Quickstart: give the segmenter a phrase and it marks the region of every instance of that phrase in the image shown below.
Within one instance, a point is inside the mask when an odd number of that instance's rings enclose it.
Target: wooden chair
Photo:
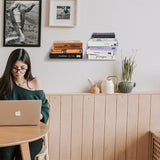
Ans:
[[[35,160],[49,160],[48,145],[48,132],[43,138],[43,146],[39,154],[36,155]],[[48,104],[49,110],[50,113],[51,106],[52,105]],[[47,125],[49,126],[49,119]]]

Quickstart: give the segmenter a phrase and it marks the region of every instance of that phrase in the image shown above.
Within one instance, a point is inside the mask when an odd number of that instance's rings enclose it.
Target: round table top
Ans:
[[[48,126],[41,122],[40,125],[34,126],[0,126],[0,147],[3,147],[17,145],[22,144],[20,143],[31,142],[37,140],[41,138],[48,132]]]

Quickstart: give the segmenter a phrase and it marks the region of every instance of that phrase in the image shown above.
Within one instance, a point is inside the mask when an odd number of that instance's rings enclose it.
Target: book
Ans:
[[[91,54],[102,55],[106,55],[104,56],[108,55],[112,56],[116,53],[113,51],[107,51],[93,50],[87,49],[87,54]]]
[[[92,50],[105,51],[116,51],[117,50],[117,46],[97,46],[99,47],[95,46],[90,46],[89,49]]]
[[[81,42],[77,40],[72,40],[74,41],[54,41],[54,44],[53,49],[82,49],[83,45],[82,47],[82,42]]]
[[[118,41],[114,38],[91,38],[90,41],[96,42],[103,41],[111,42],[114,41]]]
[[[90,39],[88,42],[88,46],[90,47],[91,46],[98,46],[96,47],[101,46],[117,46],[118,44],[117,40],[113,38],[108,39],[110,38],[92,38],[94,39]]]
[[[92,38],[115,38],[115,33],[113,32],[109,33],[94,33],[92,34]]]
[[[108,55],[104,56],[105,55],[102,56],[98,54],[97,55],[95,54],[96,55],[89,54],[88,57],[88,59],[93,60],[115,60],[115,55],[111,56]]]
[[[53,54],[51,53],[49,54],[50,58],[59,58],[64,59],[62,58],[66,59],[64,58],[68,59],[66,58],[71,59],[73,58],[74,59],[82,59],[83,58],[83,54],[78,54],[76,53],[72,54],[74,53],[68,54],[62,54],[64,53],[60,54]]]
[[[70,53],[74,53],[72,54],[77,53],[83,53],[83,50],[81,49],[52,49],[51,53],[54,53],[52,54],[57,53],[59,54],[64,53],[68,53],[66,54]]]

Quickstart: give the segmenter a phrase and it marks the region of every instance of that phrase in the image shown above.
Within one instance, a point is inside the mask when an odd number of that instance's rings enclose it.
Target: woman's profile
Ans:
[[[45,94],[39,81],[38,78],[33,77],[31,70],[31,64],[29,55],[26,50],[22,49],[15,49],[10,55],[7,62],[4,72],[0,79],[0,100],[42,100],[41,113],[40,118],[41,116],[40,121],[44,123],[47,123],[49,116],[48,101],[45,96]],[[0,148],[0,160],[11,160],[15,158],[15,160],[22,160],[19,145],[16,146],[6,147],[4,147]],[[30,143],[29,144],[31,156],[31,160],[34,160],[34,158],[40,151],[42,147],[43,141],[44,140],[40,139]]]

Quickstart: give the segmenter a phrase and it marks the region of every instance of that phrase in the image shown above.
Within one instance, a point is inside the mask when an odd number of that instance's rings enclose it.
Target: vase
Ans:
[[[119,85],[119,91],[122,93],[130,93],[132,90],[136,85],[136,83],[134,82],[120,82]]]

